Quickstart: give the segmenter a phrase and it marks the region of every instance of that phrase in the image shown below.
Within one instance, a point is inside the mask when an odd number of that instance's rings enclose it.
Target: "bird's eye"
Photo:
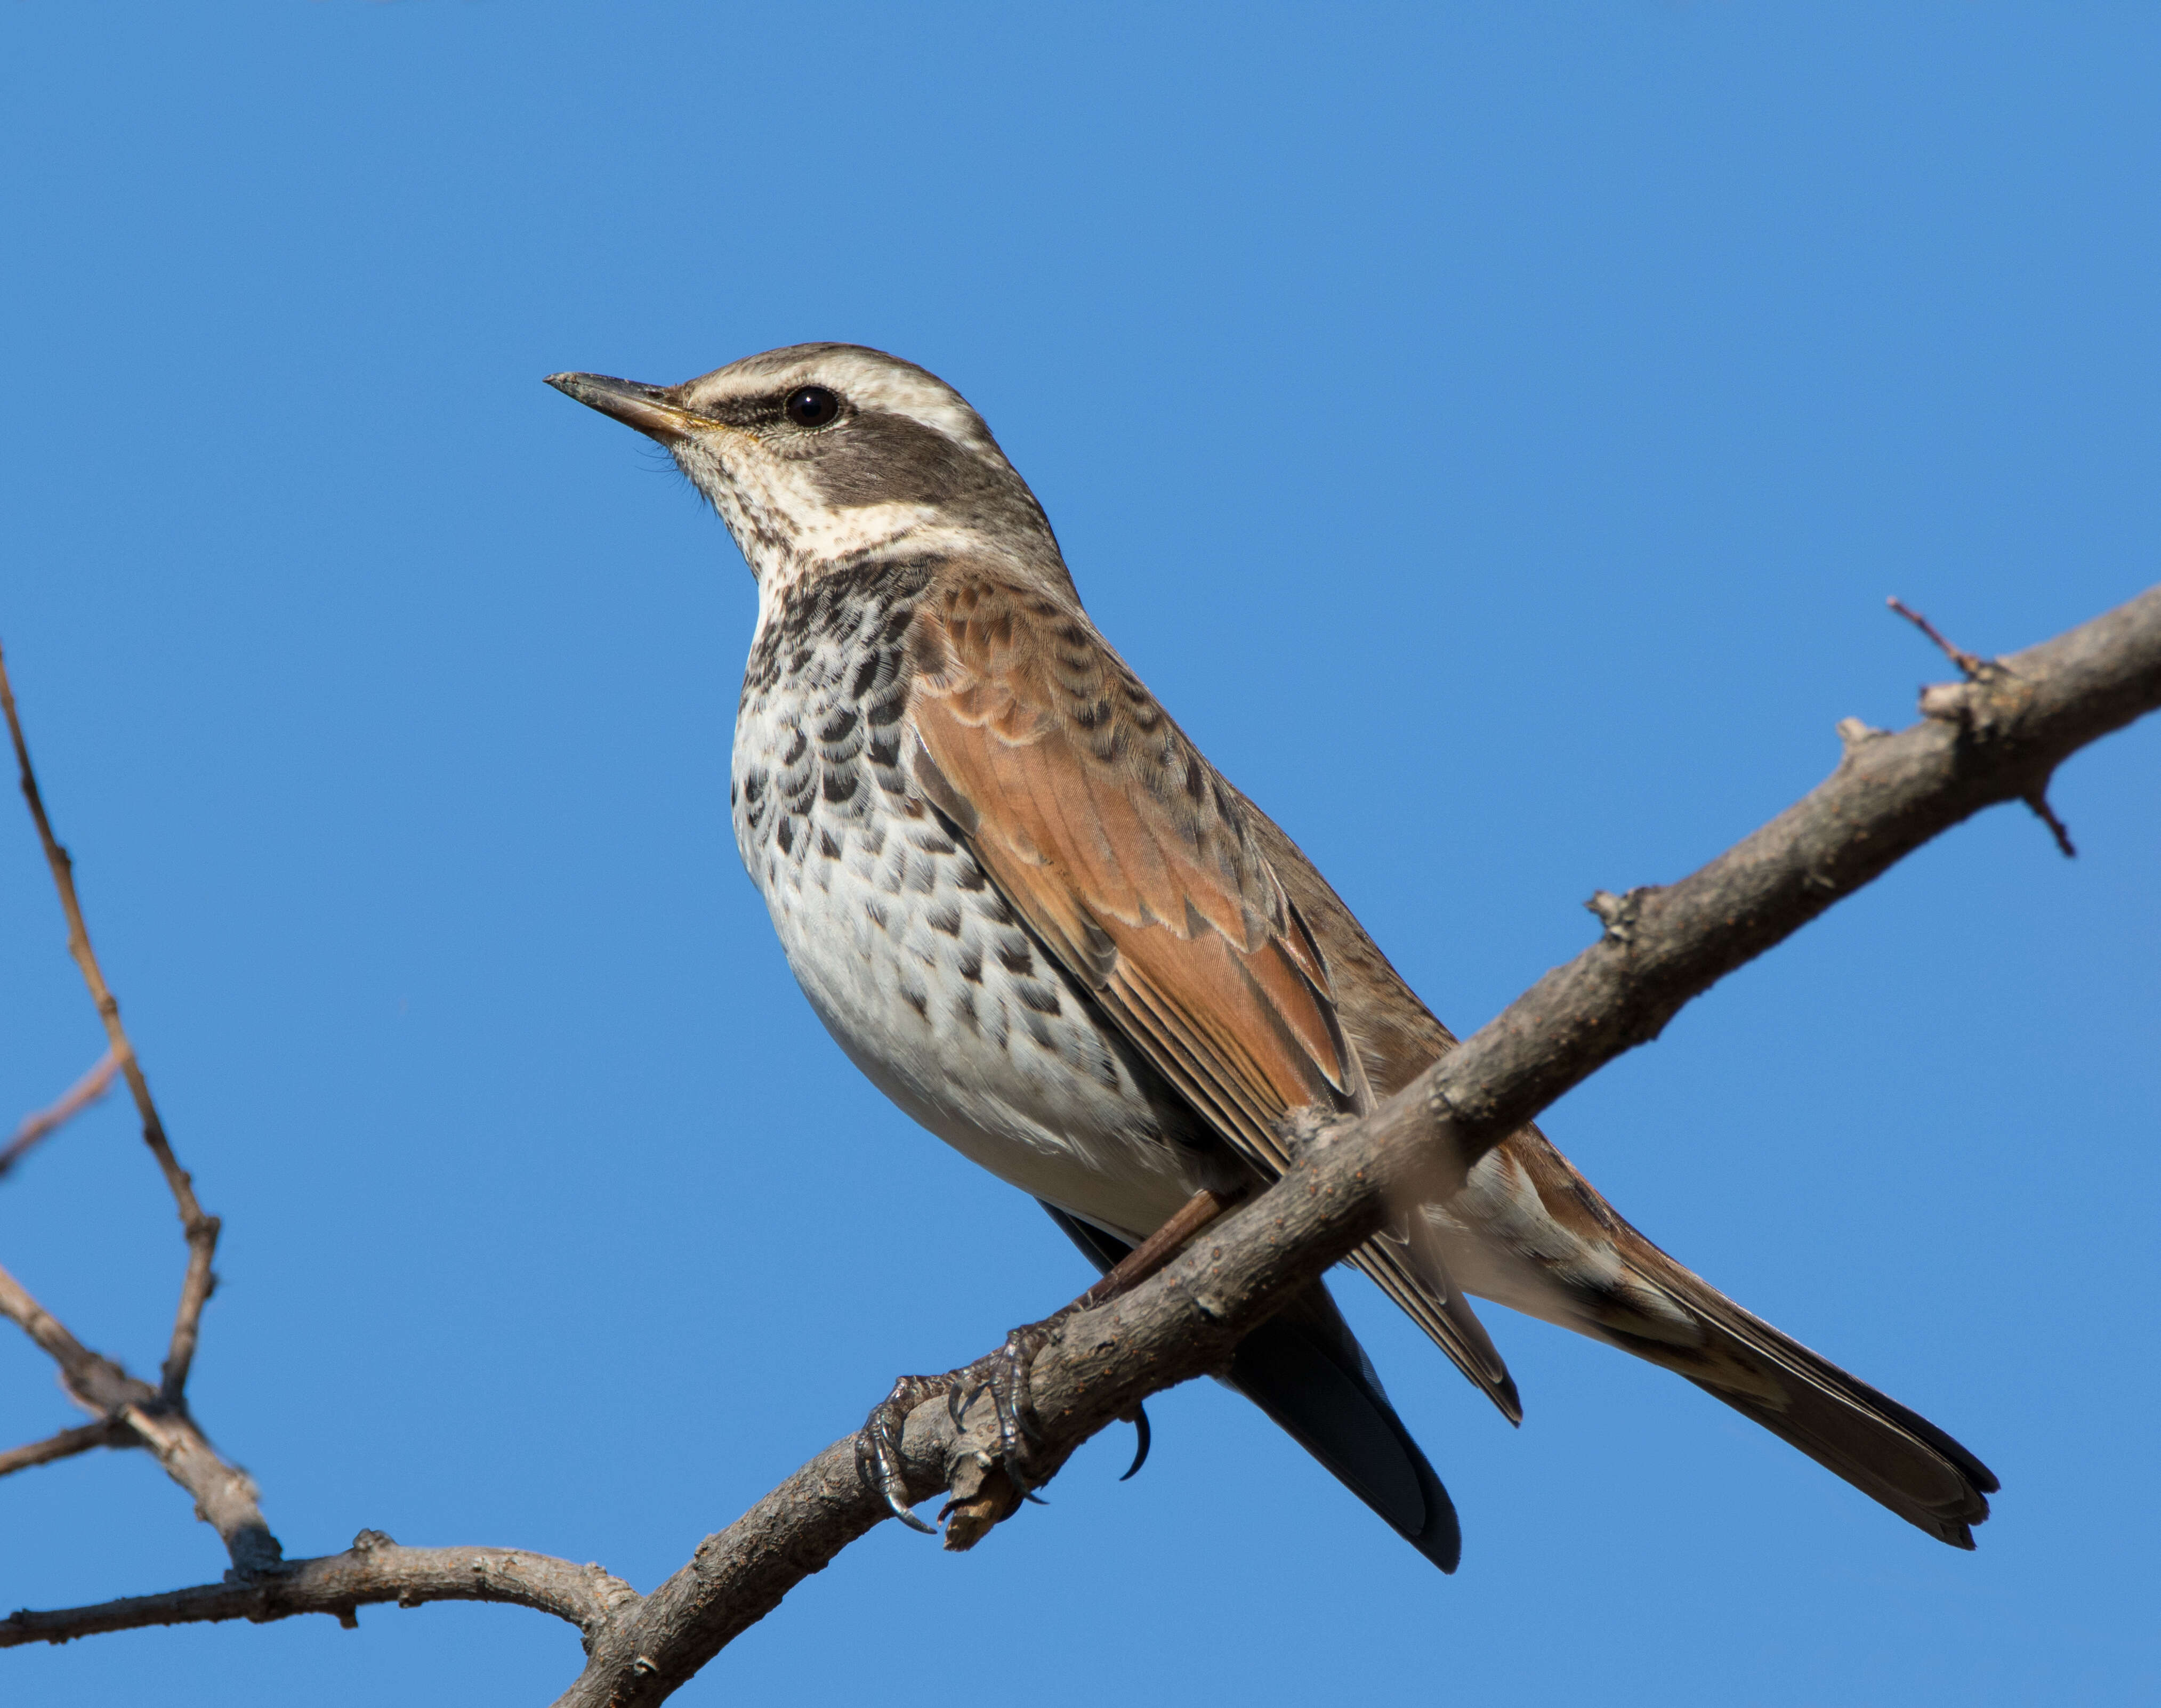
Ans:
[[[841,400],[836,392],[825,387],[812,385],[799,387],[789,395],[784,405],[784,412],[789,421],[800,427],[816,428],[824,426],[834,420],[839,413]]]

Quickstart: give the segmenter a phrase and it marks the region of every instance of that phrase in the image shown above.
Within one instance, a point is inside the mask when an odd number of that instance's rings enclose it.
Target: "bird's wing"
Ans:
[[[1313,1105],[1350,1111],[1371,1106],[1358,1056],[1342,1034],[1326,961],[1254,836],[1252,815],[1071,601],[965,563],[945,567],[917,610],[909,636],[915,686],[909,712],[918,786],[950,819],[1025,923],[1150,1062],[1249,1164],[1272,1179],[1289,1163],[1275,1124],[1288,1112]],[[1512,1419],[1520,1413],[1503,1362],[1433,1251],[1387,1234],[1360,1249],[1357,1260]]]
[[[1997,1480],[1970,1451],[1936,1426],[1757,1318],[1664,1252],[1623,1218],[1535,1126],[1526,1126],[1479,1162],[1465,1191],[1432,1214],[1451,1267],[1469,1290],[1622,1348],[1683,1375],[1794,1445],[1901,1516],[1954,1546],[1971,1547],[1971,1525],[1985,1519]],[[1457,1041],[1416,997],[1317,870],[1265,814],[1245,802],[1250,830],[1331,970],[1341,1024],[1378,1098],[1400,1089]]]

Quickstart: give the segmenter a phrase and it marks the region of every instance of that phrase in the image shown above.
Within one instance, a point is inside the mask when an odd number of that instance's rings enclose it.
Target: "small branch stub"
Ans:
[[[1653,893],[1653,886],[1638,886],[1620,896],[1600,889],[1583,906],[1600,918],[1604,927],[1604,939],[1625,947],[1632,942],[1643,900]]]
[[[1871,726],[1860,718],[1850,716],[1840,720],[1835,728],[1846,752],[1849,755],[1869,741],[1887,735],[1889,732]]]
[[[948,1551],[966,1551],[1018,1509],[1022,1498],[1002,1466],[983,1447],[964,1436],[955,1443],[948,1487],[951,1497],[939,1513],[945,1524],[941,1546]]]
[[[2044,788],[2037,790],[2025,797],[2025,803],[2049,830],[2061,854],[2067,859],[2076,858],[2076,849],[2066,827],[2056,814],[2048,800]]]
[[[1961,670],[1964,682],[1928,685],[1920,693],[1919,708],[1925,718],[1954,724],[1977,740],[1989,740],[2001,726],[2023,711],[2031,692],[2019,693],[2016,672],[2000,659],[1983,659],[1952,644],[1923,615],[1893,596],[1888,602],[1893,610],[1919,627]],[[2047,801],[2045,781],[2020,797],[2049,831],[2059,851],[2066,858],[2076,858],[2076,849],[2067,828]],[[1850,719],[1838,727],[1851,752],[1856,742],[1846,734]]]

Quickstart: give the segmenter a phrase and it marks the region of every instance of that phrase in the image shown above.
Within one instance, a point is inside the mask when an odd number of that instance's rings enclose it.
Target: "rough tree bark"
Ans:
[[[1487,1150],[1613,1057],[1655,1036],[1681,1005],[1951,826],[1994,803],[2026,802],[2071,852],[2044,792],[2056,766],[2077,749],[2161,706],[2161,587],[2054,640],[2007,658],[1982,661],[1940,641],[1964,679],[1924,691],[1921,721],[1895,735],[1842,723],[1843,759],[1825,783],[1733,849],[1679,883],[1591,899],[1604,932],[1370,1117],[1304,1133],[1293,1168],[1269,1190],[1211,1225],[1159,1273],[1133,1292],[1060,1321],[1032,1368],[1035,1479],[1051,1474],[1079,1445],[1151,1394],[1219,1366],[1245,1332],[1382,1225],[1394,1200],[1443,1196]],[[363,1602],[492,1598],[541,1608],[579,1626],[589,1662],[558,1706],[627,1708],[662,1700],[799,1582],[890,1513],[858,1478],[853,1438],[831,1445],[728,1528],[707,1538],[673,1577],[643,1598],[597,1568],[502,1550],[409,1550],[365,1531],[346,1554],[285,1563],[267,1529],[268,1562],[236,1562],[227,1583],[52,1612],[19,1612],[0,1624],[0,1646],[185,1621],[351,1612]],[[995,1456],[989,1401],[980,1397],[956,1425],[940,1397],[909,1413],[902,1451],[909,1497],[976,1497]],[[102,1420],[0,1459],[0,1472],[94,1446],[156,1442],[148,1422],[174,1416],[178,1399],[136,1383],[133,1404],[99,1404]],[[24,1325],[70,1373],[95,1359],[9,1282],[0,1310]],[[141,1085],[107,994],[91,974],[132,1090]],[[200,1313],[193,1223],[184,1305]],[[146,1130],[163,1137],[141,1087]],[[74,937],[81,921],[64,885]]]

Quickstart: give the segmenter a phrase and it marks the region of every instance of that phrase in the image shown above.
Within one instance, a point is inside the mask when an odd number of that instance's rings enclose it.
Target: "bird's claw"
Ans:
[[[1134,1409],[1124,1420],[1132,1422],[1136,1428],[1137,1438],[1135,1456],[1129,1467],[1118,1479],[1121,1482],[1129,1480],[1141,1470],[1148,1458],[1152,1443],[1152,1435],[1149,1421],[1143,1406],[1136,1404]]]
[[[1049,1337],[1042,1325],[1030,1325],[1013,1330],[998,1352],[990,1356],[982,1386],[988,1391],[995,1408],[1001,1459],[1016,1489],[1027,1499],[1043,1504],[1031,1492],[1031,1481],[1022,1468],[1030,1456],[1030,1443],[1042,1439],[1030,1416],[1029,1369],[1035,1355]]]
[[[1059,1317],[1013,1329],[998,1351],[971,1365],[941,1376],[901,1377],[886,1399],[871,1412],[854,1445],[857,1477],[905,1525],[925,1534],[935,1534],[935,1528],[916,1516],[909,1503],[902,1459],[902,1435],[909,1413],[943,1390],[949,1417],[957,1430],[966,1432],[967,1410],[987,1394],[993,1406],[997,1457],[1015,1494],[1037,1505],[1049,1504],[1034,1492],[1028,1463],[1033,1456],[1030,1444],[1043,1439],[1033,1416],[1028,1378],[1033,1360],[1049,1340]],[[1148,1456],[1148,1431],[1144,1415],[1139,1416],[1140,1446],[1129,1477]]]
[[[927,1534],[936,1534],[935,1527],[916,1516],[909,1501],[901,1461],[902,1435],[909,1413],[950,1378],[909,1376],[899,1378],[888,1398],[872,1410],[855,1443],[856,1471],[863,1485],[878,1494],[895,1517],[909,1528]]]
[[[950,1384],[947,1395],[947,1408],[949,1416],[956,1431],[965,1429],[965,1412],[982,1391],[982,1384],[971,1383],[964,1373]]]

